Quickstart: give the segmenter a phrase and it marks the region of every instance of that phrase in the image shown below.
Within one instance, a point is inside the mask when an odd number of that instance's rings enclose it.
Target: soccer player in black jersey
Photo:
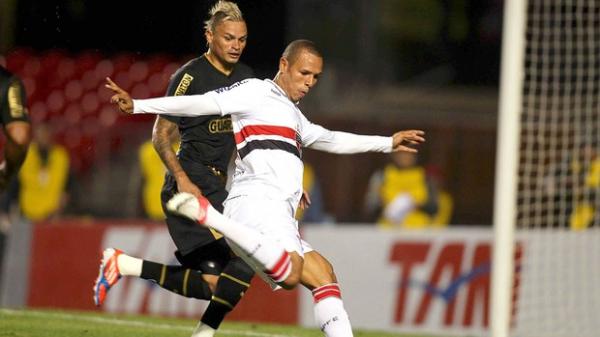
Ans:
[[[168,229],[178,250],[175,254],[182,266],[165,265],[129,256],[117,249],[109,248],[104,251],[98,278],[94,287],[94,300],[98,306],[104,301],[107,292],[122,275],[135,276],[154,281],[164,288],[187,297],[211,300],[193,336],[198,337],[211,337],[228,312],[232,310],[249,286],[254,273],[240,258],[232,255],[228,246],[220,234],[200,226],[193,221],[165,212]],[[155,149],[168,169],[161,195],[163,210],[167,201],[177,192],[188,192],[198,196],[203,195],[222,212],[227,193],[225,188],[227,167],[235,146],[230,117],[215,116],[184,118],[158,116],[154,125],[152,139]],[[205,27],[208,50],[205,54],[188,62],[175,73],[169,84],[167,95],[189,95],[200,94],[223,87],[253,76],[252,70],[247,66],[238,62],[246,44],[247,30],[245,22],[237,5],[227,1],[219,1],[210,11],[211,17],[205,23]],[[178,154],[173,151],[172,140],[178,131],[180,135],[181,142]]]
[[[28,112],[26,105],[26,95],[24,87],[20,79],[0,65],[0,122],[2,125],[6,139],[6,143],[3,150],[4,161],[0,165],[0,192],[5,189],[11,178],[15,176],[25,159],[31,138],[31,126],[29,121]]]
[[[0,65],[0,119],[6,140],[3,150],[3,156],[4,160],[0,165],[0,192],[5,191],[12,178],[16,176],[18,171],[24,162],[31,139],[31,126],[29,121],[28,112],[26,105],[26,95],[24,87],[20,79]],[[3,256],[6,234],[4,230],[0,230],[0,271]]]

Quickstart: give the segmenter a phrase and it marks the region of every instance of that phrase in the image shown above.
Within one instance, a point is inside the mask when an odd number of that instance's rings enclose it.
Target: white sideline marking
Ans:
[[[152,328],[170,330],[178,330],[192,332],[193,328],[161,323],[152,323],[136,321],[132,321],[113,318],[79,316],[75,315],[54,313],[49,313],[34,311],[28,311],[8,309],[0,308],[0,313],[4,314],[22,316],[31,316],[45,318],[53,318],[67,320],[75,320],[99,323],[104,323],[116,325],[138,327]],[[216,334],[229,335],[238,335],[258,337],[295,337],[292,335],[285,335],[254,332],[249,332],[238,330],[220,330]]]

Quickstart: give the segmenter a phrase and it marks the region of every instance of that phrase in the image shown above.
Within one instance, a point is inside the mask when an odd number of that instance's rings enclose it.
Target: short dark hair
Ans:
[[[285,49],[281,57],[287,59],[290,64],[294,63],[302,51],[306,51],[318,57],[322,58],[322,54],[318,49],[315,43],[309,40],[303,39],[299,39],[291,42]]]

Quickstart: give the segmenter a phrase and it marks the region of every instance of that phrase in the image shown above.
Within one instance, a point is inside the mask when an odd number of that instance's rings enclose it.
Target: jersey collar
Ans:
[[[275,89],[285,97],[292,103],[297,106],[300,103],[298,102],[293,102],[283,90],[281,87],[276,84],[273,80],[269,79],[264,79],[273,86],[275,87]]]
[[[206,51],[203,55],[204,58],[209,64],[211,66],[218,72],[227,77],[231,77],[235,69],[235,64],[234,66],[229,74],[227,74],[218,68],[207,56],[207,52]]]

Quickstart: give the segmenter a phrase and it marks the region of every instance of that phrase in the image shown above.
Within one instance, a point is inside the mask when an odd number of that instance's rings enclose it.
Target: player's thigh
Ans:
[[[304,254],[303,247],[298,230],[297,221],[294,219],[292,209],[287,201],[245,197],[230,198],[225,205],[225,215],[239,222],[260,232],[267,238],[281,245],[287,252],[297,252],[301,258]]]
[[[334,272],[332,264],[323,256],[315,250],[313,250],[304,254],[304,261],[301,278],[301,283],[310,290],[325,285],[338,282]]]

